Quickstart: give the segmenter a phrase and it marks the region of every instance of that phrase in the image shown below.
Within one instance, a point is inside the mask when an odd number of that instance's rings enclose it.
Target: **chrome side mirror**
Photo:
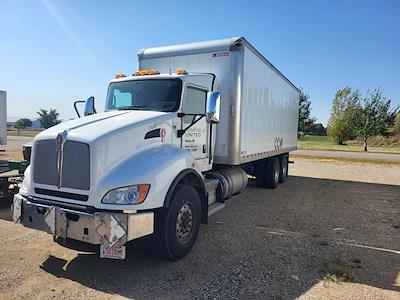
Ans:
[[[86,116],[91,115],[96,113],[95,107],[94,104],[95,100],[93,96],[91,96],[86,100],[84,112],[84,116]]]
[[[215,124],[219,123],[220,117],[220,93],[218,92],[208,92],[207,94],[206,109],[206,122],[210,124]]]

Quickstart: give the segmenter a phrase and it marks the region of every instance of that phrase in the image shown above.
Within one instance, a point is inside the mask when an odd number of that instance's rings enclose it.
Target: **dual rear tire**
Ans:
[[[261,160],[256,163],[255,173],[256,177],[256,182],[258,186],[271,189],[275,189],[279,183],[283,183],[286,179],[288,175],[288,159],[287,155],[282,155],[278,157],[272,157],[267,159]]]

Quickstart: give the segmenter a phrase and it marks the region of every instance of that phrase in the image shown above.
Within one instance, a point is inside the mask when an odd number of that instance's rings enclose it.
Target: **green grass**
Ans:
[[[348,145],[338,145],[334,143],[326,136],[313,136],[307,135],[302,138],[298,140],[298,149],[305,150],[312,150],[335,151],[342,151],[363,152],[364,150],[362,143],[357,144],[357,143],[352,142]],[[382,153],[400,153],[400,146],[394,145],[396,146],[369,146],[368,149],[369,152]]]
[[[7,133],[8,136],[21,136],[30,137],[34,137],[42,131],[38,130],[22,130],[19,132],[16,130],[8,130]]]

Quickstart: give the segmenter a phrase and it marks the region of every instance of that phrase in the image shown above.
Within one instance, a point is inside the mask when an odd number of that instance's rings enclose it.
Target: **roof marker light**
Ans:
[[[137,76],[150,75],[155,75],[160,74],[157,70],[153,69],[149,70],[140,70],[136,71],[133,75]]]
[[[177,75],[180,75],[187,74],[186,70],[182,69],[177,69],[176,72]]]
[[[115,75],[115,77],[116,79],[126,77],[124,74],[119,73]]]
[[[151,75],[155,75],[160,74],[157,70],[153,69],[152,69],[148,71],[148,74]]]

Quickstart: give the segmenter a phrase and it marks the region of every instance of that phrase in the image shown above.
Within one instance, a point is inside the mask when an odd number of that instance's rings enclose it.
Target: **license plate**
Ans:
[[[117,246],[111,247],[104,245],[100,245],[100,258],[120,259],[125,259],[126,255],[126,247],[124,246]]]

